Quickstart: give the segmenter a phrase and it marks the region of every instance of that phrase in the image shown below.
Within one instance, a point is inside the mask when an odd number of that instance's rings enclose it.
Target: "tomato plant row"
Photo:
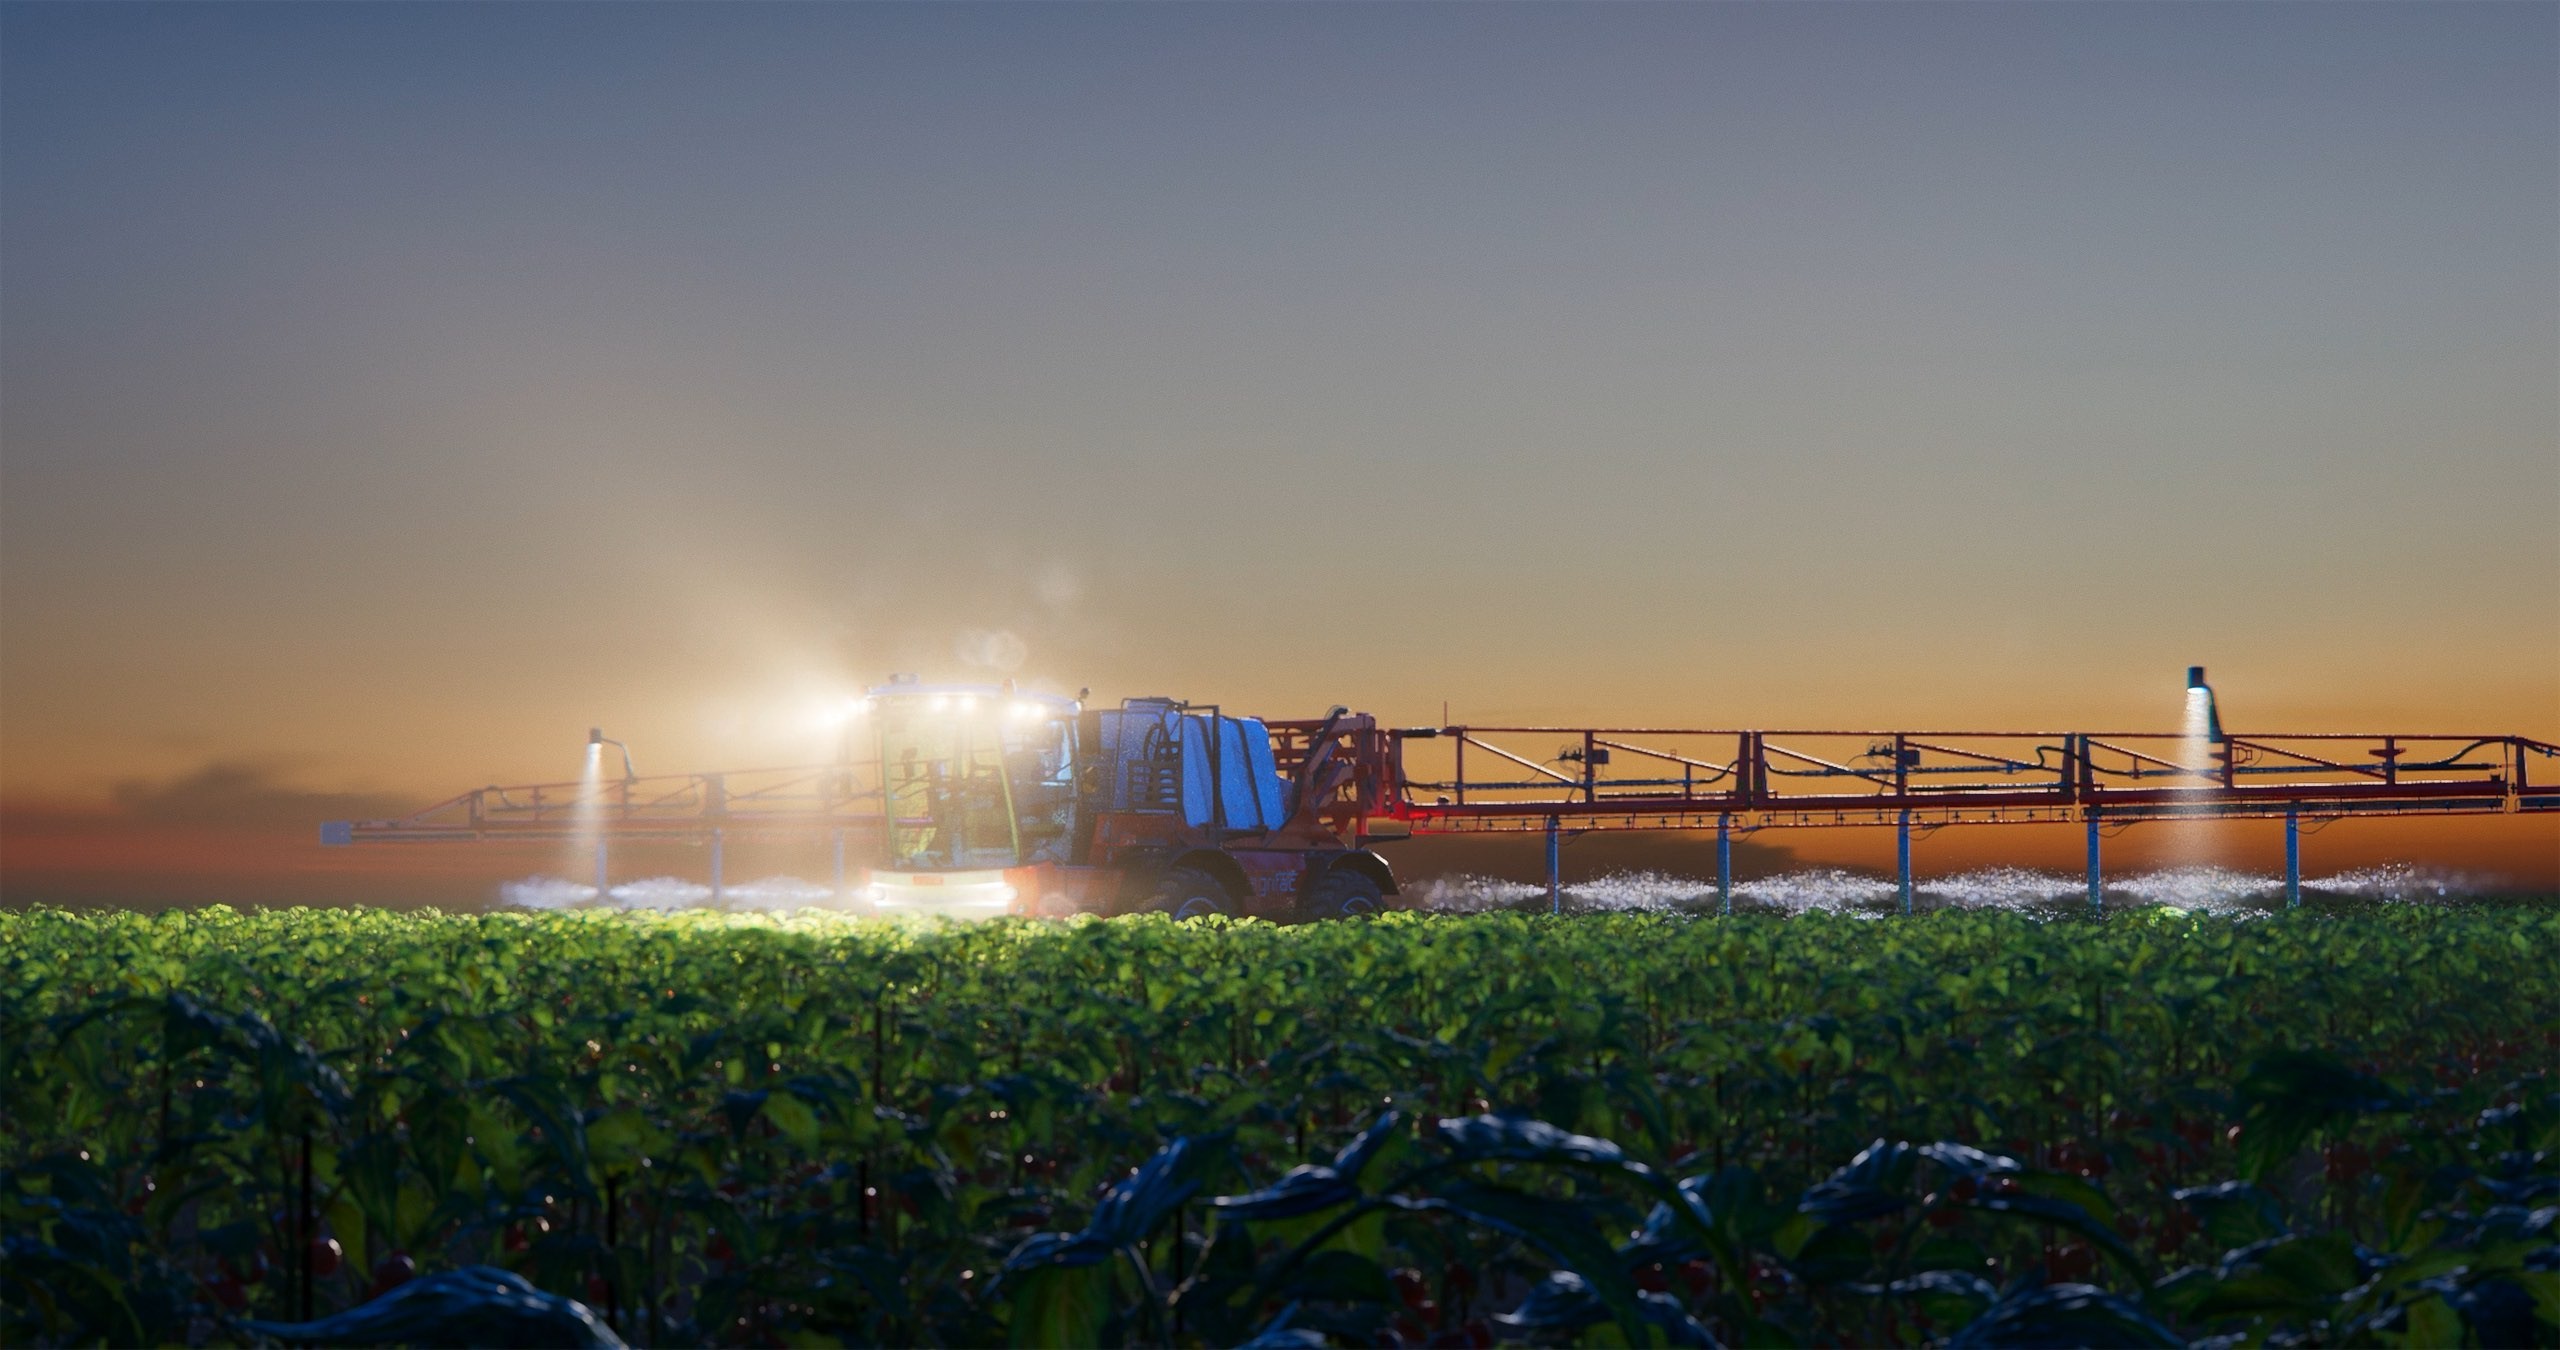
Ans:
[[[406,915],[356,910],[0,914],[0,1335],[14,1343],[359,1338],[438,1272],[499,1267],[592,1312],[596,1337],[646,1343],[1484,1343],[1492,1339],[1912,1343],[2135,1342],[2225,1331],[2420,1343],[2560,1336],[2560,913],[2395,909],[2247,920],[2156,914],[2045,923],[2009,913],[1798,919],[1397,917],[1280,929],[1259,923],[1005,922],[963,928],[885,925],[812,915]],[[557,1313],[530,1289],[505,1294],[493,1270],[394,1309],[400,1316],[498,1316],[490,1299]]]

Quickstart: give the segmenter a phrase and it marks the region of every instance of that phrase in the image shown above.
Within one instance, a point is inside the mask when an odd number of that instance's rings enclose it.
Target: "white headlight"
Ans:
[[[1007,912],[1017,896],[1017,888],[1001,880],[998,872],[961,873],[883,874],[868,888],[870,901],[882,914],[941,915],[958,918],[991,917]]]

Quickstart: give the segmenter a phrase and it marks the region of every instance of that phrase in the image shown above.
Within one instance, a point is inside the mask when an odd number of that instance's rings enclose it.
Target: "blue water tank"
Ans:
[[[1186,823],[1194,827],[1257,830],[1274,829],[1285,820],[1285,786],[1277,772],[1267,726],[1258,719],[1191,714],[1183,719],[1182,743],[1183,781],[1182,801]]]

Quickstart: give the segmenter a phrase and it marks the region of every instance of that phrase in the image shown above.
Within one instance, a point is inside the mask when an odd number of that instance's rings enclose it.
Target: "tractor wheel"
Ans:
[[[1164,913],[1178,920],[1231,913],[1231,901],[1223,885],[1207,871],[1191,867],[1176,867],[1162,874],[1154,888],[1146,908],[1152,911]]]
[[[1383,907],[1382,890],[1374,879],[1352,868],[1340,867],[1321,873],[1310,881],[1302,903],[1302,911],[1308,918],[1349,918],[1377,915]]]

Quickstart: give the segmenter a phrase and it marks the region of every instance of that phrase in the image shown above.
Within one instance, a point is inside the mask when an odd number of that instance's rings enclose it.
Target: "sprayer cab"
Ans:
[[[997,686],[933,685],[901,681],[872,690],[866,704],[879,744],[889,871],[912,872],[999,869],[1064,859],[1076,817],[1077,702],[1070,699],[1020,693]]]

